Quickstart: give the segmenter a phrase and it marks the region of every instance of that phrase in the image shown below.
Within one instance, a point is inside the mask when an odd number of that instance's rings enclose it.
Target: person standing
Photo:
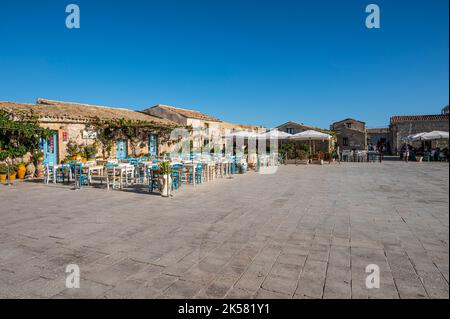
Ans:
[[[410,161],[409,160],[409,146],[407,145],[405,145],[404,156],[405,163],[406,162]]]
[[[385,149],[384,144],[381,144],[378,151],[379,151],[379,162],[381,163],[383,159]]]

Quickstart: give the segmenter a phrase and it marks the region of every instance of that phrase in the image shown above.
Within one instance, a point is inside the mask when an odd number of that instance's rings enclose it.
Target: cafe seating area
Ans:
[[[245,160],[231,156],[217,156],[206,154],[189,154],[185,156],[170,156],[154,159],[143,157],[136,158],[130,157],[121,160],[115,159],[104,159],[100,158],[90,161],[83,162],[72,160],[66,163],[56,164],[44,163],[44,184],[54,183],[71,184],[76,189],[81,189],[87,187],[98,187],[110,190],[114,189],[121,190],[132,188],[143,188],[152,193],[160,193],[164,196],[169,196],[172,192],[181,191],[186,185],[194,186],[222,178],[226,178],[238,173],[245,173],[247,169]]]

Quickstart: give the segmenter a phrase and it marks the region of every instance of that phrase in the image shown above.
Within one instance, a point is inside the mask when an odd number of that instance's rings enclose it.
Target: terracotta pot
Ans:
[[[0,177],[0,183],[5,183],[6,181],[7,175],[5,174],[1,174]]]
[[[40,159],[42,158],[39,158],[37,164],[36,168],[36,172],[35,172],[37,177],[43,177],[44,175],[44,171],[43,160]]]
[[[10,181],[15,181],[16,179],[16,172],[14,172],[10,174]]]
[[[20,179],[24,179],[26,174],[26,166],[23,164],[19,164],[18,167],[17,173],[17,177]]]

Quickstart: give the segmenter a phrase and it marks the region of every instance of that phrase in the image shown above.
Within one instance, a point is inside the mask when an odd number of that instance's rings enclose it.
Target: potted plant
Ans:
[[[6,182],[7,174],[7,165],[5,163],[1,163],[0,166],[0,183],[4,183]]]
[[[17,166],[17,177],[20,179],[24,179],[26,174],[26,163],[22,161]]]
[[[159,165],[159,182],[161,194],[164,198],[170,196],[171,186],[172,181],[171,176],[171,165],[170,161],[162,161]]]
[[[68,142],[66,146],[66,150],[68,158],[72,160],[76,160],[80,150],[79,146],[73,141],[72,140]]]
[[[17,169],[16,165],[10,165],[10,181],[15,181],[16,179],[17,173]]]
[[[93,145],[88,145],[83,148],[84,157],[88,160],[95,160],[95,159],[97,152],[97,148]]]

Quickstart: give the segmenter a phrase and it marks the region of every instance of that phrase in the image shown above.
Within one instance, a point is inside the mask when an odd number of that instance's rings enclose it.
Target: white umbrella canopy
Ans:
[[[313,130],[308,130],[293,135],[289,137],[289,139],[298,140],[311,140],[309,141],[317,140],[321,141],[325,140],[329,140],[331,139],[331,135],[320,132]]]
[[[237,131],[239,132],[234,132],[226,135],[225,137],[233,137],[250,138],[255,138],[259,137],[259,134],[254,132],[242,131]]]
[[[422,132],[420,133],[412,134],[402,138],[400,139],[404,142],[407,142],[418,141],[422,135],[426,134],[426,132]]]
[[[276,139],[285,139],[289,138],[294,135],[281,131],[277,130],[273,130],[268,132],[260,134],[259,138]]]
[[[449,132],[441,131],[431,131],[420,136],[418,139],[423,141],[432,140],[449,139]]]
[[[289,139],[289,140],[308,141],[309,141],[309,145],[310,153],[311,155],[313,151],[312,145],[312,141],[321,141],[330,140],[332,136],[331,135],[320,132],[313,130],[308,130],[292,135]]]

